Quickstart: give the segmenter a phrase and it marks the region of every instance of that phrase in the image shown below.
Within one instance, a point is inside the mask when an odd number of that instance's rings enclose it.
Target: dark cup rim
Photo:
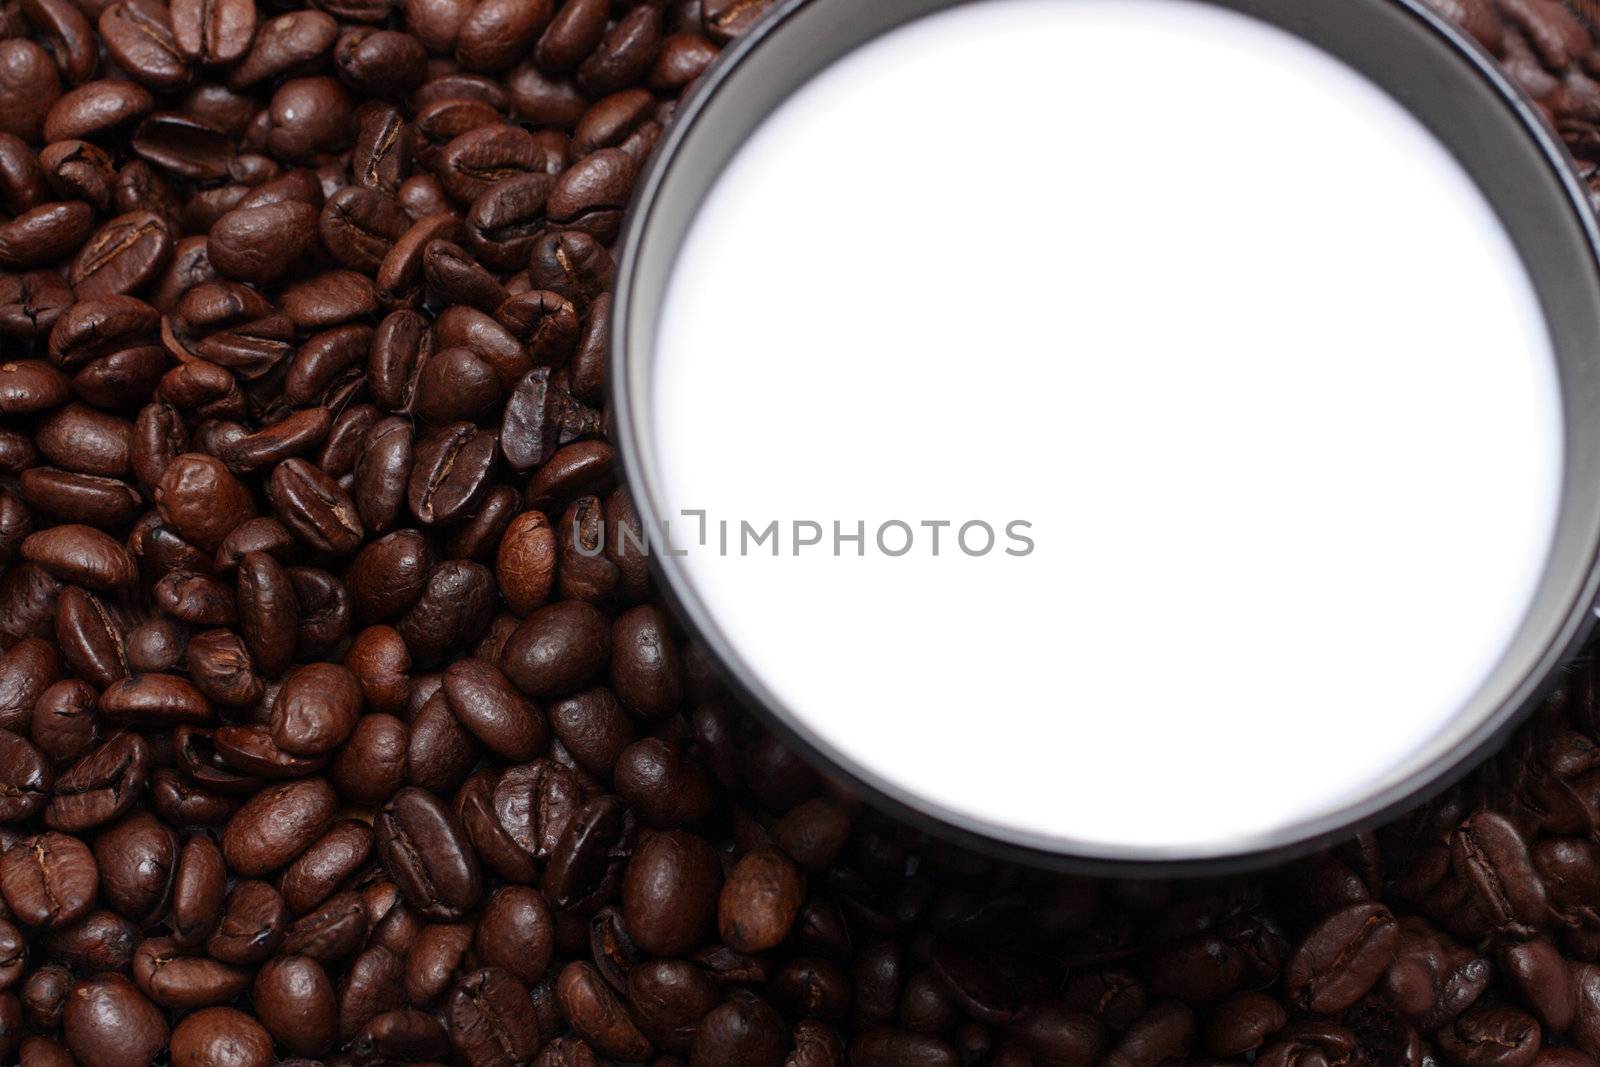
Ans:
[[[1389,821],[1437,795],[1489,758],[1558,683],[1562,667],[1574,659],[1595,624],[1600,590],[1600,535],[1585,538],[1582,564],[1560,586],[1567,591],[1549,610],[1560,617],[1507,694],[1463,736],[1409,778],[1278,833],[1227,855],[1179,856],[1143,849],[1086,845],[1082,851],[1064,851],[1062,844],[913,797],[832,748],[768,690],[723,634],[683,570],[667,554],[651,552],[651,564],[658,589],[707,652],[733,694],[784,741],[825,774],[888,813],[932,835],[998,858],[1043,868],[1125,876],[1208,876],[1258,868],[1299,856]],[[646,529],[655,529],[659,513],[648,481],[649,449],[637,421],[650,348],[638,339],[654,330],[640,304],[649,285],[640,278],[647,237],[663,213],[663,189],[684,155],[686,140],[740,70],[765,54],[780,58],[781,33],[818,0],[780,0],[757,24],[729,45],[678,109],[636,185],[619,242],[607,374],[618,454],[636,512]],[[1569,151],[1539,110],[1476,41],[1419,0],[1366,0],[1350,4],[1354,23],[1380,8],[1408,21],[1453,56],[1462,76],[1487,89],[1521,136],[1540,157],[1574,225],[1569,235],[1584,244],[1586,266],[1600,265],[1600,228]],[[1571,282],[1574,298],[1600,320],[1600,274]],[[1199,0],[1231,9],[1325,3],[1321,0]],[[1573,433],[1574,387],[1566,375],[1570,353],[1560,352],[1569,441]],[[1323,48],[1326,42],[1302,29],[1293,15],[1269,20]],[[931,11],[983,0],[904,0]],[[1560,506],[1564,521],[1570,509],[1571,457]],[[1600,401],[1584,401],[1591,414],[1600,423]],[[848,47],[859,47],[877,34],[855,35]],[[1448,90],[1421,85],[1420,96]],[[1525,261],[1538,252],[1518,243]],[[1600,346],[1595,346],[1588,361],[1600,363]],[[825,63],[805,71],[801,80],[811,78]]]

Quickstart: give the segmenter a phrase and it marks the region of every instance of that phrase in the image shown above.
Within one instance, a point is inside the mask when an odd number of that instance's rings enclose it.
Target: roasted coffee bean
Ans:
[[[461,723],[490,750],[505,759],[517,761],[529,759],[545,747],[549,736],[548,727],[540,710],[520,694],[494,666],[473,659],[462,659],[444,671],[444,691],[450,710]]]
[[[364,531],[353,501],[339,485],[318,468],[301,459],[287,459],[274,468],[269,486],[269,494],[275,513],[306,544],[319,551],[346,554],[355,550],[363,539]]]
[[[410,787],[401,790],[386,804],[375,822],[379,854],[386,869],[403,891],[409,904],[424,916],[448,920],[458,918],[476,904],[482,890],[480,869],[462,828],[450,811],[431,794],[421,789]]]
[[[725,944],[736,950],[753,953],[773,948],[787,937],[805,897],[805,880],[797,866],[779,850],[769,847],[750,851],[734,866],[721,890],[718,909],[719,928]]]
[[[338,35],[338,24],[332,17],[319,10],[306,9],[289,12],[263,22],[257,30],[242,61],[230,74],[228,80],[231,87],[239,89],[272,79],[329,53]]]
[[[639,847],[627,868],[626,879],[622,887],[623,913],[630,935],[646,952],[663,957],[685,956],[704,943],[714,926],[722,884],[722,869],[712,848],[700,837],[674,830],[650,835]]]
[[[610,633],[604,616],[592,606],[581,602],[563,602],[542,608],[530,615],[512,635],[506,646],[502,666],[508,676],[520,689],[534,697],[558,696],[575,691],[590,681],[610,656]]]
[[[349,737],[361,713],[363,700],[359,682],[349,670],[336,664],[318,663],[298,668],[285,679],[273,703],[271,729],[273,742],[287,753],[300,756],[316,756],[333,751]]]
[[[303,956],[281,956],[269,962],[258,971],[251,992],[251,1000],[258,1018],[275,1041],[296,1055],[318,1056],[332,1048],[337,1036],[337,1004],[335,990],[326,973],[316,961]]]
[[[527,988],[507,971],[487,966],[464,977],[451,993],[445,1007],[445,1017],[451,1046],[462,1060],[473,1067],[489,1067],[530,1061],[537,1050],[541,1037],[536,1020],[528,1008]]]
[[[33,743],[57,764],[73,763],[88,753],[99,740],[99,727],[95,711],[97,695],[93,687],[84,681],[71,679],[50,686],[37,698],[29,725]],[[19,800],[26,806],[26,795]]]
[[[437,662],[449,648],[476,641],[486,630],[492,617],[494,588],[491,572],[485,567],[472,561],[450,560],[431,568],[420,597],[394,624],[418,663],[427,664]]]
[[[94,858],[99,871],[102,898],[107,905],[137,923],[150,924],[165,915],[170,902],[176,870],[178,843],[176,833],[148,812],[136,812],[97,834],[94,845]]]
[[[224,1007],[210,1007],[185,1017],[171,1033],[171,1056],[174,1067],[268,1067],[275,1062],[272,1037],[255,1019],[235,1009]]]
[[[1541,1034],[1537,1021],[1525,1012],[1506,1006],[1487,1006],[1472,1009],[1441,1030],[1438,1035],[1439,1047],[1451,1061],[1464,1067],[1492,1064],[1498,1067],[1519,1067],[1533,1062],[1540,1048]]]
[[[205,943],[206,953],[219,960],[241,966],[257,964],[274,954],[283,943],[287,921],[286,905],[279,893],[267,883],[256,881],[240,881],[229,891],[221,918]]]
[[[53,797],[45,809],[43,822],[52,829],[69,834],[87,830],[120,817],[130,810],[148,783],[151,757],[148,745],[138,734],[119,732],[95,750],[78,761],[56,780]]]
[[[563,1013],[575,1031],[601,1054],[622,1060],[642,1060],[650,1054],[651,1046],[629,1015],[622,1001],[606,984],[592,965],[582,962],[572,962],[563,969],[557,983],[557,993]]]
[[[227,885],[227,871],[221,851],[209,836],[195,832],[186,839],[179,854],[173,886],[173,900],[170,920],[175,944],[182,948],[194,948],[203,945],[216,927],[222,915]]]
[[[255,503],[246,487],[214,457],[197,453],[184,453],[173,458],[162,475],[153,497],[164,521],[182,536],[204,550],[215,551],[229,532],[256,514]]]
[[[64,1033],[66,1044],[76,1060],[87,1067],[124,1067],[153,1062],[166,1045],[170,1029],[163,1014],[127,979],[117,974],[102,974],[79,982],[72,988],[64,1013]]]
[[[1307,934],[1288,964],[1286,976],[1287,989],[1296,1003],[1317,1014],[1334,1014],[1352,1005],[1370,989],[1393,959],[1398,940],[1398,929],[1390,912],[1379,904],[1358,904],[1336,912]]]
[[[175,675],[143,674],[122,679],[114,683],[101,693],[98,703],[102,716],[112,723],[152,726],[205,725],[213,719],[213,710],[203,694],[185,679]]]
[[[184,954],[171,938],[148,938],[140,943],[132,961],[132,973],[135,984],[155,1003],[169,1009],[192,1010],[227,1002],[237,997],[249,986],[249,971],[203,956]]]
[[[322,778],[309,778],[266,787],[249,799],[230,819],[222,835],[222,850],[230,868],[245,876],[257,876],[277,870],[296,858],[319,837],[331,821],[337,806],[337,795]]]
[[[0,893],[11,912],[23,922],[34,927],[63,927],[71,925],[88,914],[96,900],[100,878],[95,858],[81,840],[60,833],[48,832],[19,842],[0,856]]]
[[[0,730],[0,823],[22,822],[38,814],[49,800],[54,775],[44,753],[20,736],[7,730]]]
[[[658,738],[646,738],[627,747],[619,755],[613,770],[614,783],[619,794],[634,808],[645,823],[661,828],[680,828],[700,824],[710,815],[714,799],[712,785],[707,775],[681,747]]]

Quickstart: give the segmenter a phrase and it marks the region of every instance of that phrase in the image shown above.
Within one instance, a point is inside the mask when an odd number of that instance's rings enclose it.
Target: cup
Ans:
[[[621,459],[659,583],[738,696],[827,773],[925,830],[1026,863],[1119,874],[1211,873],[1277,862],[1390,818],[1453,782],[1493,752],[1549,688],[1594,622],[1600,525],[1600,283],[1595,218],[1565,150],[1540,114],[1474,42],[1417,0],[787,0],[729,48],[680,109],[640,182],[621,241],[608,370]]]

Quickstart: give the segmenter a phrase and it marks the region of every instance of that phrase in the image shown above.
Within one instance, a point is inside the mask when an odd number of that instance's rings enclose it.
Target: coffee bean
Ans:
[[[656,956],[684,956],[703,943],[713,927],[718,907],[718,895],[723,889],[721,868],[714,851],[700,837],[676,831],[652,834],[640,846],[629,863],[623,888],[623,911],[629,933],[644,950]]]
[[[204,956],[185,955],[172,938],[146,938],[140,943],[132,961],[132,976],[141,992],[162,1007],[181,1010],[201,1009],[233,1000],[249,986],[249,972]]]
[[[190,62],[210,66],[227,65],[242,58],[250,46],[256,26],[256,10],[252,0],[225,0],[219,3],[205,3],[200,0],[173,0],[170,9],[172,30],[179,52]]]
[[[518,628],[507,643],[502,666],[509,678],[523,691],[534,697],[559,696],[576,690],[591,680],[610,655],[610,636],[604,615],[590,605],[579,602],[563,602],[542,608],[530,615]]]
[[[151,1062],[166,1045],[169,1029],[163,1014],[125,978],[116,974],[104,974],[78,982],[71,990],[64,1013],[64,1031],[66,1043],[75,1059],[86,1067],[130,1067]]]
[[[246,876],[266,874],[286,865],[308,848],[327,827],[337,807],[337,795],[322,778],[310,778],[267,787],[250,798],[228,822],[221,839],[222,850],[230,868]]]
[[[339,485],[318,468],[303,460],[289,459],[279,464],[273,471],[269,491],[275,513],[303,541],[316,550],[341,554],[350,553],[361,544],[364,532],[354,503]]]
[[[409,904],[423,915],[446,920],[460,917],[476,904],[482,890],[481,872],[463,831],[456,819],[431,793],[410,786],[401,790],[386,804],[375,822],[379,854],[386,869],[403,891]]]
[[[94,845],[94,858],[100,873],[101,896],[107,905],[137,923],[148,924],[165,915],[171,899],[178,852],[177,836],[170,828],[147,812],[136,812],[97,834]]]
[[[60,833],[48,832],[15,844],[0,857],[0,894],[13,914],[32,927],[62,927],[71,925],[88,914],[96,900],[99,884],[99,873],[94,856],[81,840]]]
[[[465,659],[452,664],[444,673],[444,690],[450,710],[474,736],[493,752],[508,760],[526,760],[541,751],[548,742],[549,732],[542,713],[516,690],[496,668],[479,660]]]
[[[332,1047],[336,1038],[337,1026],[335,991],[324,970],[315,961],[302,956],[281,956],[269,962],[258,971],[251,993],[252,1003],[262,1024],[275,1040],[295,1055],[318,1056]]]
[[[257,964],[273,955],[283,943],[287,921],[286,905],[281,895],[267,883],[256,881],[240,881],[229,891],[221,919],[206,941],[206,952],[216,959],[241,966]]]
[[[185,1017],[171,1034],[171,1056],[174,1067],[268,1067],[275,1062],[271,1035],[251,1017],[232,1008],[212,1006]]]
[[[445,1009],[450,1045],[469,1067],[491,1067],[529,1061],[537,1050],[540,1039],[537,1023],[528,1009],[528,994],[521,982],[504,970],[488,967],[477,970],[463,978],[450,995]]]
[[[315,756],[333,751],[349,737],[361,714],[363,699],[359,682],[349,670],[336,664],[318,663],[299,668],[288,676],[279,690],[272,709],[272,739],[281,749],[294,755]]]
[[[572,962],[563,969],[557,983],[557,994],[564,1014],[574,1030],[600,1053],[620,1060],[640,1060],[650,1055],[651,1045],[629,1016],[621,1000],[605,983],[592,965],[582,962]]]
[[[1336,912],[1307,934],[1288,964],[1286,974],[1287,990],[1298,1005],[1322,1014],[1332,1014],[1347,1008],[1367,992],[1393,959],[1399,933],[1391,913],[1381,905],[1360,904]]]
[[[57,779],[53,796],[45,810],[43,822],[52,829],[70,834],[89,829],[122,816],[132,808],[149,779],[150,749],[138,734],[118,733],[92,752],[81,759]]]

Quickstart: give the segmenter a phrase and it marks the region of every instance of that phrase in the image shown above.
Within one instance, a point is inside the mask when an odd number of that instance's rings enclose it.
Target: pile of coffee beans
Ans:
[[[603,383],[614,243],[634,179],[681,95],[766,0],[0,0],[0,861],[0,1065],[105,1067],[423,1064],[702,1067],[1128,1067],[1260,1063],[1276,1067],[1596,1067],[1600,1062],[1600,667],[1582,666],[1496,762],[1402,822],[1267,874],[1188,882],[1097,880],[1023,871],[923,838],[828,783],[728,703],[705,659],[657,602],[605,432]],[[1432,0],[1485,44],[1544,106],[1600,191],[1600,62],[1590,28],[1558,0]]]

